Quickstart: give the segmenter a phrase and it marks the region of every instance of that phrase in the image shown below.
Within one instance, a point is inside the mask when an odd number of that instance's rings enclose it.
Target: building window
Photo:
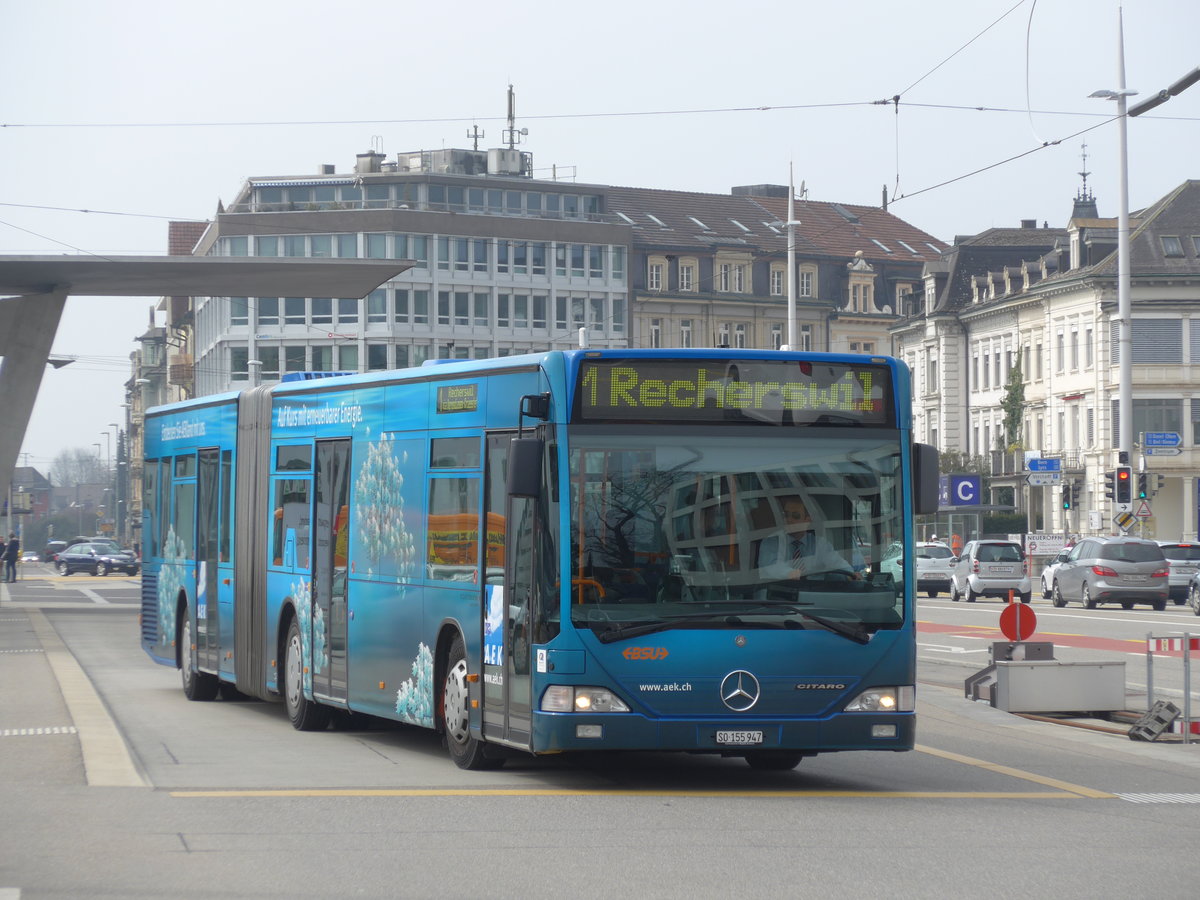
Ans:
[[[850,341],[849,348],[851,353],[871,354],[875,354],[875,343],[872,341]]]
[[[511,299],[509,295],[505,293],[500,293],[497,297],[497,310],[496,323],[497,327],[506,328],[510,326],[510,303]]]
[[[369,294],[367,298],[367,320],[368,324],[387,323],[387,293],[385,289],[377,289]]]
[[[1084,354],[1085,369],[1091,369],[1094,364],[1094,333],[1093,329],[1090,325],[1085,331]]]
[[[739,293],[744,293],[746,290],[746,281],[745,277],[746,269],[745,265],[734,265],[731,269],[731,281],[730,288],[732,292]]]
[[[682,319],[680,323],[680,342],[679,346],[683,348],[691,348],[693,345],[693,319]]]
[[[680,264],[679,269],[679,290],[682,292],[690,292],[695,290],[695,281],[694,277],[695,269],[694,265],[688,264]]]
[[[1060,329],[1057,333],[1056,340],[1056,372],[1063,372],[1065,369],[1065,348],[1066,340],[1064,331]]]
[[[1036,381],[1042,381],[1044,376],[1043,366],[1044,356],[1044,350],[1042,342],[1039,341],[1036,345],[1035,359],[1036,377]]]
[[[230,381],[247,381],[249,377],[248,354],[248,348],[244,346],[235,346],[229,348],[230,356]]]
[[[337,303],[337,324],[352,324],[357,323],[359,318],[358,307],[358,300],[351,298],[338,298]]]
[[[258,300],[258,306],[256,320],[259,327],[279,324],[279,298],[274,298],[260,297]]]
[[[734,326],[734,342],[733,346],[738,349],[745,349],[747,346],[747,329],[745,323],[736,323]]]
[[[784,272],[781,268],[771,267],[769,278],[770,276],[769,290],[771,295],[776,296],[781,296],[784,292]]]
[[[306,370],[306,348],[302,345],[288,345],[284,347],[284,372],[302,372]]]
[[[374,371],[386,370],[388,367],[388,345],[384,344],[367,344],[367,371]]]
[[[649,344],[650,348],[656,349],[662,347],[661,337],[663,320],[659,318],[653,318],[650,320],[649,335]]]
[[[1164,257],[1183,257],[1184,255],[1182,243],[1179,237],[1175,236],[1160,236]]]
[[[358,345],[354,343],[340,345],[337,349],[337,370],[345,372],[355,372],[359,371]]]
[[[588,300],[588,309],[589,317],[588,326],[590,330],[602,332],[605,328],[605,321],[604,308],[605,302],[603,297],[590,297]]]
[[[263,381],[277,381],[280,377],[280,350],[278,346],[261,346],[255,349],[261,364],[259,375]]]
[[[489,323],[489,316],[490,294],[486,292],[475,292],[474,297],[473,320],[473,325],[486,327]]]
[[[720,323],[718,327],[717,341],[718,347],[730,347],[730,323]]]
[[[783,343],[783,328],[782,324],[777,323],[771,325],[771,345],[773,350],[781,350]]]
[[[927,378],[926,393],[932,393],[937,390],[938,380],[938,363],[936,358],[930,358],[927,363]]]
[[[798,292],[798,296],[803,297],[815,297],[817,292],[816,277],[816,271],[815,267],[808,267],[802,266],[799,273]]]
[[[1072,370],[1078,370],[1079,366],[1079,334],[1077,328],[1072,328],[1070,340],[1070,357]]]
[[[332,325],[333,303],[332,298],[324,297],[315,297],[311,299],[311,307],[310,324],[315,325]]]
[[[727,263],[719,264],[716,290],[720,292],[729,292],[731,281],[731,271],[733,267]]]
[[[813,349],[812,334],[812,326],[808,324],[799,326],[799,347],[793,349],[804,351],[810,351]]]
[[[284,300],[284,324],[303,326],[306,324],[306,302],[304,297],[286,297]],[[382,293],[382,291],[377,291],[374,293]]]
[[[244,297],[230,297],[230,327],[245,326],[248,324],[248,298]]]
[[[652,263],[648,265],[647,286],[648,290],[653,291],[661,291],[663,288],[663,266],[659,263]]]

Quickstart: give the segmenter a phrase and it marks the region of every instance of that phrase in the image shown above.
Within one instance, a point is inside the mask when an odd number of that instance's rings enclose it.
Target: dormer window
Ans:
[[[1175,236],[1160,236],[1164,257],[1184,257],[1182,242],[1179,237]]]

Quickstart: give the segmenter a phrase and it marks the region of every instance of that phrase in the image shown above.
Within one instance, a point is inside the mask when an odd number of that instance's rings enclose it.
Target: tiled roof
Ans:
[[[621,222],[633,224],[635,245],[703,250],[723,245],[773,253],[787,251],[787,198],[717,194],[621,187],[607,188],[608,211]],[[935,260],[946,244],[880,208],[815,201],[796,201],[795,218],[801,223],[795,230],[796,249],[799,253],[847,258],[862,250],[865,259],[879,261],[920,262]]]

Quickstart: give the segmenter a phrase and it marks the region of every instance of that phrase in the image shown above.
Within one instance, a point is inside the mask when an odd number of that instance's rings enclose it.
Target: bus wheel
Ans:
[[[803,754],[784,751],[755,751],[745,754],[745,760],[751,768],[760,771],[787,771],[796,767],[802,760]]]
[[[305,698],[303,688],[303,648],[298,621],[293,618],[289,626],[285,654],[285,703],[290,721],[295,729],[303,731],[315,731],[325,729],[328,724],[331,710]]]
[[[187,699],[194,701],[210,701],[216,698],[219,688],[219,680],[215,675],[200,672],[193,663],[191,625],[185,609],[183,609],[183,620],[179,645],[180,649],[181,675],[183,690]]]
[[[503,759],[489,754],[484,744],[471,736],[469,724],[469,692],[466,678],[468,673],[464,643],[460,634],[454,638],[449,651],[442,700],[442,718],[448,752],[455,764],[461,768],[471,770],[495,769],[503,765]]]

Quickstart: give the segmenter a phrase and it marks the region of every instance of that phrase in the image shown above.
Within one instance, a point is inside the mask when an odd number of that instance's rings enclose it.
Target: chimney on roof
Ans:
[[[1020,222],[1020,227],[1023,229],[1036,229],[1037,225],[1036,223],[1036,219],[1021,219]]]
[[[764,184],[754,185],[735,186],[730,190],[733,196],[761,197],[786,199],[790,193],[787,185]]]
[[[381,170],[381,166],[386,154],[374,151],[367,151],[369,152],[357,154],[356,158],[355,173],[360,174],[379,173]]]

